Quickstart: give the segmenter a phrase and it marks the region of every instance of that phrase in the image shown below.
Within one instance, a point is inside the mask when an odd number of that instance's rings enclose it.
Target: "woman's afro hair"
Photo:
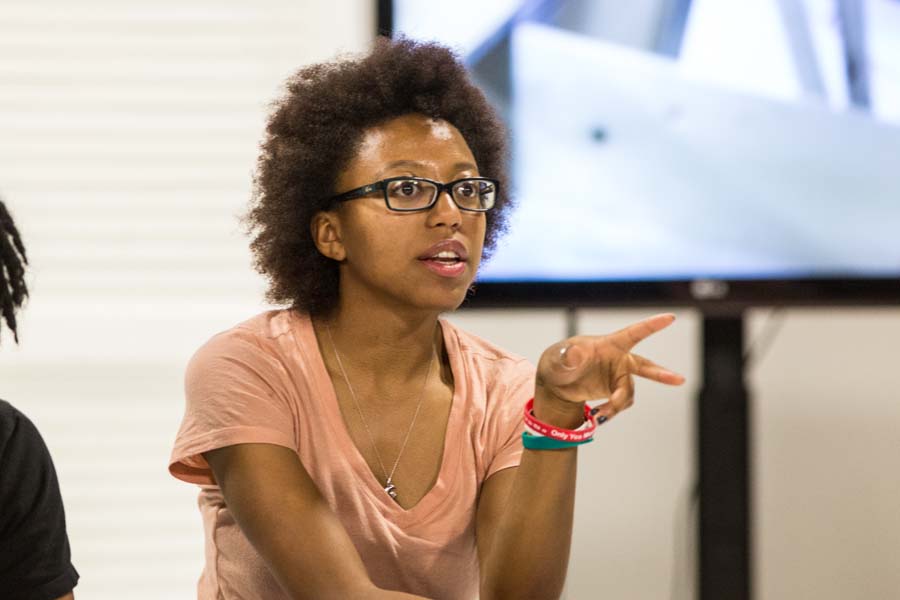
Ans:
[[[472,83],[463,64],[448,47],[403,38],[396,40],[379,37],[370,52],[361,58],[339,60],[305,67],[288,79],[284,95],[274,103],[261,147],[250,210],[245,217],[256,269],[268,279],[267,301],[287,305],[312,315],[324,314],[336,305],[338,297],[338,263],[318,252],[309,227],[314,214],[330,208],[338,175],[354,156],[366,130],[392,118],[413,112],[448,121],[460,131],[473,153],[481,174],[500,181],[495,207],[486,214],[485,258],[489,257],[505,228],[511,204],[508,193],[506,129],[480,90]]]

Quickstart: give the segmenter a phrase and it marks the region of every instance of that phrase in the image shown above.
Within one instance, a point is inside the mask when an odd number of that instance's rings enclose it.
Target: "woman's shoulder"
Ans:
[[[248,353],[268,355],[275,357],[289,351],[290,345],[295,345],[304,337],[303,332],[305,328],[311,328],[309,317],[291,309],[274,309],[259,313],[211,336],[195,352],[192,358],[192,362],[210,357],[244,355]]]
[[[309,321],[309,317],[289,308],[283,308],[264,311],[244,320],[221,332],[216,335],[240,335],[256,337],[262,339],[275,339],[289,333],[300,324]]]
[[[0,473],[11,467],[7,462],[11,455],[14,460],[23,456],[31,458],[33,466],[38,466],[43,461],[49,461],[49,453],[41,435],[34,423],[24,413],[8,402],[0,399]]]
[[[19,425],[24,423],[26,427],[30,427],[31,423],[26,416],[12,405],[4,400],[0,399],[0,457],[2,457],[4,448],[9,440],[14,434],[21,429]]]
[[[203,345],[233,341],[242,341],[264,343],[275,340],[291,333],[297,328],[309,322],[309,318],[291,309],[270,309],[250,317],[214,334]]]

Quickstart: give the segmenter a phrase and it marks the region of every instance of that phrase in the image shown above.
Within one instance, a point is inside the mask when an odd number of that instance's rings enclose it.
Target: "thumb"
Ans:
[[[580,377],[585,366],[588,362],[588,352],[576,342],[567,340],[555,344],[546,350],[542,361],[545,365],[544,375],[548,382],[557,385],[564,385],[574,382]]]

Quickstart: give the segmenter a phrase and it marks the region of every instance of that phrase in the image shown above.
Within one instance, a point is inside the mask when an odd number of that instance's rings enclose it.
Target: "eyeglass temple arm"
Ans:
[[[333,197],[332,201],[341,201],[350,200],[365,196],[374,192],[379,191],[384,189],[384,185],[381,181],[375,183],[351,190]]]

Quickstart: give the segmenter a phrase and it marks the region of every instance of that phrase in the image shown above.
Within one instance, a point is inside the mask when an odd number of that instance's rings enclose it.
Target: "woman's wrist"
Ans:
[[[574,429],[584,423],[585,415],[584,402],[573,402],[559,398],[553,394],[543,386],[538,385],[535,390],[534,405],[534,416],[540,421],[558,427],[566,429]]]

